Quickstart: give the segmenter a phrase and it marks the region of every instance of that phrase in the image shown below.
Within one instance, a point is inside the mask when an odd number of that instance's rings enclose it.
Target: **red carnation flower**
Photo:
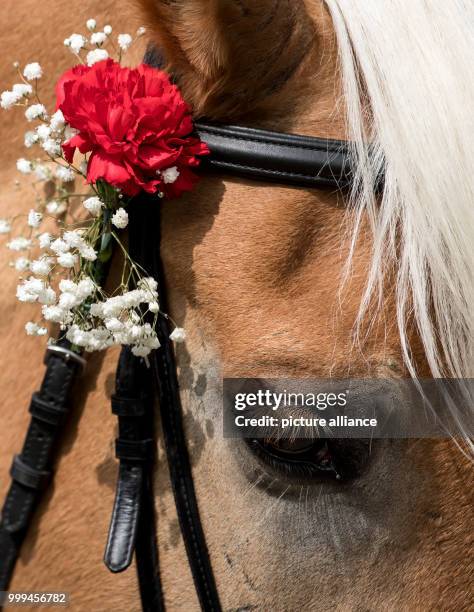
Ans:
[[[88,183],[93,183],[100,179],[119,188],[126,194],[132,196],[143,190],[150,193],[163,192],[166,197],[176,197],[192,188],[197,178],[190,169],[199,165],[199,156],[209,153],[208,147],[197,138],[190,136],[193,128],[189,107],[184,101],[177,87],[171,84],[168,77],[164,72],[143,64],[134,69],[124,68],[111,59],[95,64],[91,67],[80,65],[64,73],[56,85],[57,103],[56,108],[61,110],[68,124],[79,132],[63,145],[65,157],[71,164],[76,148],[82,153],[90,153],[87,174]]]

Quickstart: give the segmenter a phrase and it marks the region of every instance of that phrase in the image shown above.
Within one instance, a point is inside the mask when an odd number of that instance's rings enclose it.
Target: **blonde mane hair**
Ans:
[[[372,261],[358,319],[358,328],[376,299],[380,305],[388,270],[397,269],[396,284],[397,315],[404,359],[411,375],[416,378],[417,373],[407,338],[407,321],[415,321],[433,377],[469,378],[473,376],[474,300],[474,171],[473,120],[474,82],[472,78],[474,19],[473,4],[462,0],[431,2],[424,0],[326,0],[336,31],[347,112],[349,137],[354,143],[356,178],[351,200],[357,219],[353,242],[354,246],[363,218],[368,217],[374,240]],[[374,196],[374,187],[383,170],[385,177],[383,190],[379,199]],[[365,145],[373,142],[370,157]]]

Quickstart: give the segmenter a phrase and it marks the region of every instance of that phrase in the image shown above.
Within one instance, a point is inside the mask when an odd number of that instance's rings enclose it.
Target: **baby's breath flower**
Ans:
[[[63,114],[61,110],[59,109],[51,116],[50,125],[51,129],[54,131],[60,131],[64,128],[65,124],[65,119]]]
[[[23,237],[17,237],[8,242],[6,246],[11,250],[16,251],[20,251],[29,249],[31,246],[31,240],[27,238]]]
[[[179,177],[180,173],[176,166],[173,166],[169,168],[164,170],[163,170],[161,174],[162,174],[163,180],[165,184],[170,184],[174,183],[177,179]]]
[[[87,41],[82,35],[74,33],[64,42],[68,41],[67,45],[74,53],[78,54],[85,45]]]
[[[152,277],[144,277],[139,280],[137,284],[137,288],[141,290],[147,291],[155,294],[158,288],[158,284],[156,280]]]
[[[135,345],[137,346],[132,346],[131,352],[137,357],[146,357],[151,353],[151,349],[143,345]]]
[[[44,124],[40,124],[36,129],[36,133],[39,139],[43,141],[49,138],[51,134],[51,128]]]
[[[74,231],[69,231],[64,233],[63,237],[64,243],[65,241],[70,248],[76,248],[79,252],[83,259],[85,259],[89,261],[93,261],[97,258],[97,254],[93,247],[85,242],[81,234],[83,233],[79,230]]]
[[[60,157],[61,153],[61,146],[56,140],[49,138],[42,143],[42,147],[46,153],[48,153],[52,158]]]
[[[104,43],[107,39],[107,35],[103,32],[96,32],[91,35],[90,40],[91,44],[98,45],[100,45]]]
[[[38,142],[39,138],[38,134],[32,131],[27,131],[25,134],[24,139],[24,143],[25,147],[30,148],[36,143]]]
[[[46,211],[50,214],[55,215],[59,215],[65,212],[67,208],[66,204],[63,202],[59,202],[55,200],[52,200],[46,204]]]
[[[105,325],[108,330],[114,333],[121,331],[124,329],[124,323],[121,321],[116,317],[113,317],[107,320],[106,319]]]
[[[87,261],[95,261],[97,258],[97,253],[94,248],[90,245],[85,245],[81,247],[80,246],[79,250],[81,257]]]
[[[49,248],[51,244],[51,235],[47,232],[45,232],[40,235],[38,239],[39,245],[41,249]]]
[[[42,68],[38,62],[34,62],[26,65],[23,72],[25,79],[29,81],[38,79],[42,77],[43,73]]]
[[[186,334],[184,329],[179,327],[176,327],[170,335],[170,339],[176,343],[180,343],[184,342],[186,338]]]
[[[46,287],[39,293],[38,298],[38,302],[44,305],[53,305],[56,301],[56,292],[50,287]]]
[[[58,306],[42,306],[42,313],[45,320],[48,321],[60,323],[66,321],[68,313],[65,310]]]
[[[77,262],[77,255],[74,254],[69,252],[65,252],[67,253],[62,253],[57,259],[57,263],[61,266],[65,268],[73,268]]]
[[[55,253],[58,255],[65,253],[67,253],[70,249],[70,247],[68,243],[62,239],[61,238],[57,238],[51,243],[49,248]]]
[[[18,285],[16,295],[19,301],[26,302],[34,302],[38,301],[39,296],[44,290],[44,286],[43,282],[39,279],[31,277],[27,280],[23,281],[23,283]]]
[[[90,308],[90,312],[92,316],[96,317],[103,318],[103,304],[101,303],[94,303],[96,304],[91,304]]]
[[[89,31],[94,31],[97,25],[97,24],[95,19],[91,18],[92,19],[88,19],[86,23],[86,26]]]
[[[136,36],[139,37],[143,36],[146,32],[146,28],[142,26],[138,28],[136,32]]]
[[[63,166],[58,166],[55,173],[57,178],[64,182],[71,182],[75,179],[75,175],[74,171],[70,168]]]
[[[84,208],[89,211],[91,215],[95,216],[95,217],[99,215],[104,205],[98,196],[93,196],[83,201]]]
[[[89,67],[94,65],[94,64],[107,59],[109,56],[108,52],[104,49],[97,48],[88,52],[86,58],[86,62]]]
[[[51,177],[51,171],[45,166],[41,164],[36,164],[34,168],[34,172],[36,176],[39,181],[45,181],[50,179]]]
[[[67,245],[71,248],[77,248],[81,247],[84,243],[81,230],[71,230],[64,233],[62,238]]]
[[[17,170],[23,174],[27,174],[31,173],[32,169],[32,165],[31,161],[25,159],[25,158],[21,158],[17,160],[16,164]]]
[[[149,302],[148,307],[148,308],[151,313],[158,313],[159,311],[159,303],[155,301]]]
[[[120,48],[124,51],[127,51],[130,46],[132,43],[132,38],[130,34],[125,33],[123,34],[119,34],[117,38],[118,44]]]
[[[114,224],[117,228],[121,229],[125,228],[128,224],[128,215],[124,208],[119,208],[114,214],[111,219],[113,226]]]
[[[77,286],[77,293],[83,300],[92,295],[96,291],[96,286],[94,282],[90,277],[87,277],[81,280],[80,280]]]
[[[31,95],[33,91],[33,89],[31,85],[23,83],[17,83],[19,84],[14,84],[12,89],[13,93],[17,94],[20,98]]]
[[[50,273],[53,263],[53,259],[50,257],[45,257],[40,259],[32,261],[30,265],[30,268],[33,274],[40,276],[46,276]]]
[[[42,104],[34,104],[26,109],[25,116],[28,121],[32,121],[35,119],[41,118],[46,119],[47,113],[45,106]]]
[[[28,215],[28,225],[33,228],[37,228],[40,226],[43,217],[42,214],[32,209],[31,209]]]
[[[102,327],[90,330],[81,330],[78,325],[74,323],[68,330],[66,334],[67,339],[74,344],[82,347],[87,351],[102,350],[113,344],[113,339],[110,333],[107,329]]]
[[[58,305],[62,308],[66,310],[70,310],[76,307],[81,304],[81,300],[76,294],[65,292],[60,295]]]
[[[69,279],[62,279],[59,283],[59,288],[61,292],[66,293],[72,293],[74,294],[77,290],[77,284],[73,281]]]
[[[112,32],[112,26],[111,26],[107,24],[107,25],[104,26],[104,33],[109,37]]]
[[[0,105],[3,109],[7,110],[11,108],[16,104],[17,104],[20,98],[15,92],[11,91],[3,91],[0,96]]]
[[[29,269],[30,263],[30,262],[27,258],[21,257],[17,258],[14,264],[15,269],[20,272],[23,272]]]
[[[5,219],[0,219],[0,234],[8,234],[11,230],[11,222]]]
[[[19,285],[17,288],[16,295],[17,299],[21,302],[26,302],[33,303],[37,301],[37,295],[30,293],[24,289],[25,288]]]
[[[44,327],[42,327],[35,323],[30,321],[25,324],[25,328],[27,335],[42,336],[47,334],[47,329]]]

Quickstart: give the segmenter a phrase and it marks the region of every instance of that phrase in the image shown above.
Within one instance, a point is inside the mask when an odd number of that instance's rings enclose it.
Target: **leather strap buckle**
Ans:
[[[53,354],[63,359],[66,364],[72,362],[80,366],[80,371],[83,372],[87,364],[87,361],[77,353],[71,350],[64,347],[58,345],[52,344],[47,347],[44,359],[44,362],[46,365],[51,354]]]
[[[42,489],[48,482],[51,476],[51,472],[39,470],[26,464],[19,455],[15,455],[10,470],[10,477],[16,482],[28,488],[36,490]]]

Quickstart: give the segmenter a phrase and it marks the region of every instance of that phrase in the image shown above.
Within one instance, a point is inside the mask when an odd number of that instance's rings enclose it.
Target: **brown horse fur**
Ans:
[[[266,476],[245,449],[221,437],[221,374],[260,376],[404,376],[391,292],[363,344],[354,344],[352,332],[370,253],[369,237],[361,234],[349,283],[339,292],[340,277],[347,252],[345,231],[352,220],[341,197],[323,192],[272,186],[217,176],[203,179],[195,192],[179,201],[165,203],[163,252],[173,317],[188,329],[188,342],[177,352],[188,439],[201,514],[224,610],[469,610],[472,603],[472,467],[450,441],[385,442],[377,451],[369,471],[357,484],[336,489],[319,486],[298,487]],[[151,40],[165,51],[167,63],[198,116],[329,137],[345,138],[335,38],[323,2],[294,0],[143,0]],[[101,562],[117,469],[113,455],[114,421],[108,409],[117,351],[110,351],[106,356],[92,355],[86,376],[77,387],[75,417],[63,444],[54,486],[41,507],[21,555],[11,588],[17,590],[69,590],[72,610],[140,610],[134,571],[116,576],[109,574]],[[14,278],[3,250],[2,271],[4,282],[1,323],[3,404],[1,416],[0,489],[6,491],[11,454],[18,451],[26,425],[28,398],[40,381],[43,346],[21,335],[28,308],[14,308]],[[116,26],[117,4],[111,0],[99,4],[88,0],[71,10],[64,0],[6,2],[1,7],[3,45],[22,62],[38,59],[52,74],[66,65],[60,48],[46,45],[61,40],[92,16]],[[161,562],[166,600],[169,610],[198,610],[175,513],[161,445],[155,486]],[[20,115],[12,115],[2,121],[1,216],[29,210],[29,192],[14,187],[13,160],[20,155]],[[0,78],[5,89],[13,76],[4,63]],[[412,338],[420,372],[426,371],[417,342]],[[118,23],[129,30],[130,16],[120,13]]]

